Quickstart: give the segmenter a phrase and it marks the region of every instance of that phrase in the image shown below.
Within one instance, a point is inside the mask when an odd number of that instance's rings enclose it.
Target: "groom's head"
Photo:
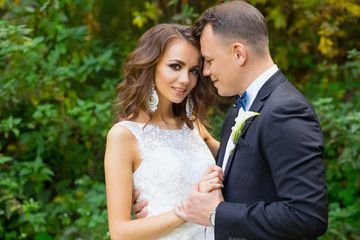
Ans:
[[[247,77],[249,69],[244,67],[252,64],[248,63],[254,59],[262,59],[270,57],[269,48],[268,32],[266,22],[260,11],[251,5],[243,1],[230,1],[212,7],[206,10],[196,21],[193,28],[194,35],[200,39],[202,54],[204,58],[204,64],[203,75],[211,77],[220,95],[225,96],[240,94],[245,90],[251,82],[251,77]],[[245,76],[241,80],[243,84],[239,84],[239,76]]]

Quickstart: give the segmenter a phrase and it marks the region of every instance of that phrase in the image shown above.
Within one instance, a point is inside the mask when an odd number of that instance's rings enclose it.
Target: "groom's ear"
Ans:
[[[244,65],[247,59],[247,52],[245,46],[241,43],[234,43],[232,47],[232,50],[235,58],[239,65],[242,66]]]

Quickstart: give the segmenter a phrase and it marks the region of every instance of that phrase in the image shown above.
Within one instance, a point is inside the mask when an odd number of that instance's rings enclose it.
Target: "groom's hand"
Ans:
[[[209,216],[212,211],[218,206],[220,202],[224,201],[222,193],[220,189],[216,190],[206,193],[200,193],[198,187],[198,182],[192,186],[190,193],[187,198],[182,201],[180,207],[175,203],[175,214],[184,220],[198,224],[206,226],[212,226],[209,220]]]
[[[144,199],[138,202],[136,202],[137,199],[140,195],[140,191],[136,190],[134,190],[132,194],[132,204],[131,209],[134,215],[134,219],[140,219],[146,217],[148,213],[146,209],[144,209],[148,204],[147,200]]]

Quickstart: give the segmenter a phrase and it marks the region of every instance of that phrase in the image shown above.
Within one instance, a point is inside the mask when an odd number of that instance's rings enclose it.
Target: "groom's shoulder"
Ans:
[[[264,108],[272,110],[269,111],[273,111],[278,108],[299,109],[308,108],[312,109],[312,106],[296,86],[279,70],[279,71],[274,74],[272,78],[269,79],[268,86],[265,86],[264,92],[267,91],[267,96],[264,102],[265,104]]]
[[[288,102],[297,101],[301,102],[308,103],[307,99],[304,96],[300,91],[300,90],[295,87],[287,78],[285,81],[278,85],[270,95],[271,100],[277,100],[285,103]]]
[[[270,100],[275,101],[287,102],[288,101],[294,101],[292,100],[298,101],[307,102],[306,98],[304,96],[296,86],[283,74],[281,70],[278,70],[268,81],[264,86],[266,92],[266,87],[269,94],[269,92],[270,92],[269,96]]]

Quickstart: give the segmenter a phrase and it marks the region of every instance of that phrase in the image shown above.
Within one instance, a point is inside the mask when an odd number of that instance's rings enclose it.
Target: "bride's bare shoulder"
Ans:
[[[136,141],[136,138],[128,128],[120,124],[116,124],[108,131],[107,138],[107,142],[111,142],[124,143],[129,143]]]

